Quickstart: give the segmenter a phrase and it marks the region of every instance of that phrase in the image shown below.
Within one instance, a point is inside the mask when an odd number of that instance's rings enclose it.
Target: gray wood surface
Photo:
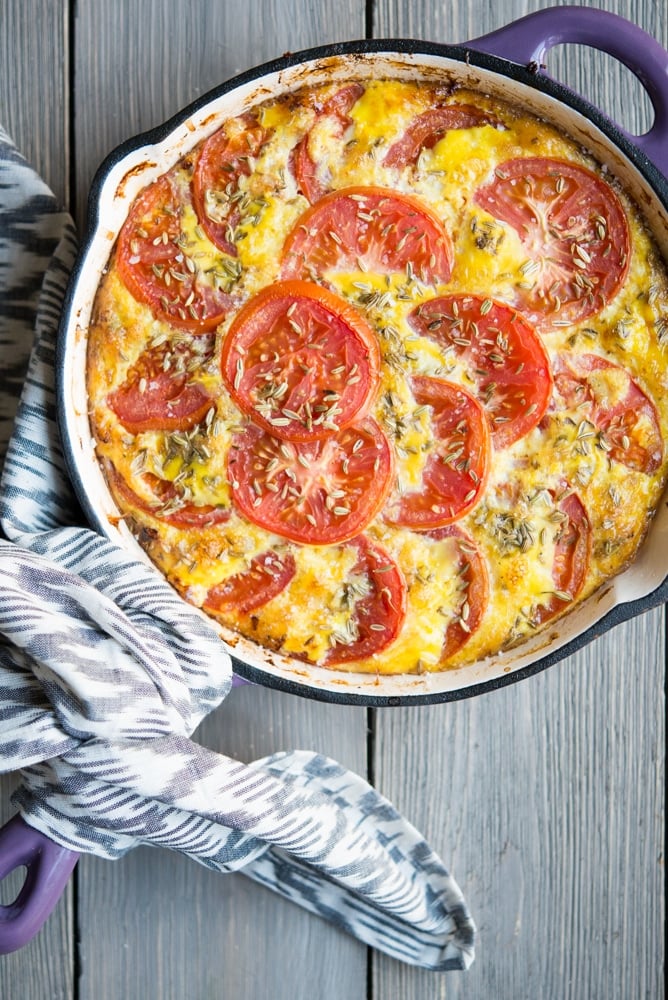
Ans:
[[[453,870],[467,897],[479,928],[478,956],[469,973],[440,976],[416,971],[366,949],[239,876],[218,877],[168,852],[141,850],[114,864],[84,857],[70,887],[40,936],[24,951],[0,960],[0,1000],[202,1000],[213,997],[258,1000],[432,1000],[439,998],[538,1000],[555,997],[573,1000],[653,1000],[663,995],[663,875],[665,615],[661,609],[618,628],[582,652],[526,682],[472,700],[442,706],[376,711],[328,706],[262,689],[238,689],[199,730],[205,745],[245,760],[290,747],[315,748],[366,774],[423,831]],[[376,0],[369,20],[363,0],[315,4],[292,0],[193,0],[187,5],[177,0],[0,0],[0,120],[84,228],[87,191],[98,163],[121,139],[157,124],[219,81],[290,49],[361,36],[371,22],[375,36],[408,36],[455,42],[487,32],[547,3],[425,0]],[[601,55],[575,49],[553,53],[549,70],[591,97],[625,126],[641,133],[651,121],[647,101],[628,73]],[[668,46],[668,13],[664,0],[609,0],[594,5],[628,16]],[[0,821],[9,816],[12,778],[0,782]],[[6,902],[12,888],[3,883],[1,899]]]
[[[66,0],[49,3],[6,3],[0,1],[0,122],[27,158],[35,165],[62,203],[67,204],[69,189],[69,143],[68,90],[69,38],[67,28],[68,6]],[[0,959],[0,995],[2,999],[49,997],[55,1000],[71,1000],[75,990],[74,913],[73,884],[66,890],[43,932],[21,952]],[[13,812],[8,798],[18,782],[16,776],[0,777],[0,824],[4,824]],[[22,881],[17,873],[0,886],[0,903],[10,903]],[[42,21],[43,31],[37,32],[37,19]]]
[[[72,152],[70,137],[70,36],[69,25],[70,3],[66,0],[28,0],[21,2],[3,0],[0,4],[0,122],[28,161],[33,164],[63,205],[69,204],[69,183]]]
[[[613,632],[582,652],[525,683],[447,708],[406,709],[378,714],[376,725],[376,783],[415,822],[447,857],[471,905],[479,927],[478,958],[465,978],[449,974],[436,992],[433,978],[377,955],[372,959],[375,996],[430,1000],[437,996],[515,998],[571,997],[580,1000],[662,996],[663,919],[664,686],[665,650],[663,612],[656,611]],[[397,1],[380,6],[375,29],[380,36],[432,37],[455,42],[487,32],[548,3],[527,4],[521,0],[507,0],[490,13],[482,3],[445,5],[431,0],[409,6]],[[632,133],[641,134],[651,123],[647,101],[627,69],[592,50],[566,47],[552,51],[548,71],[592,100]],[[616,2],[592,4],[633,19],[668,45],[668,13],[665,5]]]
[[[216,877],[180,857],[141,850],[116,867],[87,858],[80,868],[79,918],[89,932],[81,940],[80,1000],[116,1000],[121,997],[158,998],[172,996],[200,1000],[214,995],[217,984],[232,996],[245,994],[261,1000],[273,1000],[283,988],[296,1000],[318,997],[344,996],[361,1000],[366,991],[366,949],[248,883],[242,876]],[[315,6],[305,10],[299,0],[254,0],[250,2],[201,5],[207,16],[186,15],[183,2],[89,2],[77,3],[75,29],[74,147],[77,151],[75,204],[78,220],[84,220],[85,196],[96,167],[107,152],[128,136],[158,124],[223,80],[287,50],[310,46],[338,31],[338,17],[348,26],[348,38],[363,34],[363,8],[352,0],[322,14]],[[236,690],[217,715],[202,727],[202,742],[248,761],[280,748],[326,746],[328,754],[366,772],[366,713],[360,709],[335,709],[265,691]],[[150,25],[150,46],[144,33],[137,25]]]

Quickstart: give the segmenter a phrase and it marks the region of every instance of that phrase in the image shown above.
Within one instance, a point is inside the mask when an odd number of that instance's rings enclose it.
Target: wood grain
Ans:
[[[255,1000],[363,999],[366,993],[366,948],[239,876],[217,876],[180,857],[142,849],[115,864],[85,858],[79,876],[79,914],[82,928],[80,1000],[163,1000],[166,996],[199,1000],[216,996],[251,997]],[[199,5],[205,16],[198,16],[179,2],[107,2],[84,0],[76,5],[76,202],[79,222],[83,221],[83,200],[98,162],[121,140],[163,121],[189,102],[235,74],[284,52],[320,43],[340,33],[341,22],[349,37],[363,34],[364,5],[353,0],[323,11],[294,1],[279,3],[274,0]],[[247,761],[279,749],[316,748],[366,774],[366,713],[362,710],[326,706],[265,690],[247,688],[236,691],[201,728],[202,743]]]
[[[85,857],[79,865],[76,901],[70,888],[38,938],[24,951],[0,960],[1,1000],[202,1000],[243,997],[252,1000],[482,1000],[543,1000],[627,1000],[663,996],[663,884],[665,612],[655,611],[610,633],[580,653],[529,680],[470,701],[431,707],[377,711],[372,765],[376,784],[422,830],[458,878],[479,927],[478,957],[469,973],[440,976],[417,971],[375,954],[367,982],[367,949],[239,876],[217,876],[168,852],[139,849],[115,864]],[[70,203],[82,230],[88,188],[98,164],[118,142],[155,125],[223,80],[288,49],[365,35],[365,3],[359,0],[317,5],[291,0],[210,1],[146,0],[4,0],[0,5],[0,119],[61,199]],[[257,688],[237,689],[197,733],[203,744],[246,761],[291,746],[319,749],[364,774],[367,769],[367,712],[327,706]],[[549,3],[518,0],[493,5],[484,0],[374,0],[373,34],[464,42]],[[588,95],[631,131],[643,132],[652,116],[639,86],[603,56],[571,46],[550,56],[550,72]],[[591,4],[627,16],[668,45],[668,13],[664,0],[603,0]],[[11,815],[7,796],[16,779],[1,781],[0,821]],[[68,89],[72,57],[74,96]],[[76,127],[70,142],[70,106]]]
[[[80,862],[79,898],[81,974],[79,1000],[163,1000],[167,997],[207,1000],[216,996],[247,997],[257,1000],[364,1000],[366,993],[366,949],[355,941],[239,875],[216,875],[183,857],[140,848],[114,864],[87,857]],[[197,738],[211,748],[247,762],[280,749],[300,748],[324,751],[358,772],[366,771],[365,710],[316,705],[293,697],[250,686],[234,690],[222,707],[202,724]]]
[[[570,997],[578,1000],[662,996],[663,910],[662,885],[664,708],[662,690],[664,656],[663,611],[656,611],[605,636],[579,654],[529,680],[473,700],[445,706],[383,713],[377,721],[376,785],[408,815],[442,853],[469,901],[479,929],[478,956],[467,975],[447,975],[447,997]],[[435,978],[378,956],[373,962],[376,997],[396,996],[406,1000],[433,1000]]]
[[[185,6],[178,0],[117,0],[112,4],[99,0],[78,0],[75,19],[76,218],[83,225],[87,195],[93,175],[103,158],[124,140],[165,121],[183,107],[235,75],[283,54],[330,41],[364,37],[364,0],[345,0],[335,5],[302,4],[299,0],[250,0],[246,2],[194,3]]]
[[[69,195],[68,90],[69,47],[67,30],[68,4],[63,0],[46,4],[41,0],[25,0],[23,3],[0,3],[0,123],[21,152],[47,182],[63,205],[67,205]],[[71,885],[65,892],[42,933],[21,952],[0,958],[0,997],[7,1000],[47,997],[57,1000],[71,1000],[74,987],[74,954],[73,895]],[[0,827],[16,812],[9,799],[18,782],[18,776],[0,776]],[[0,902],[7,906],[16,897],[25,877],[21,869],[1,883]]]
[[[67,0],[19,0],[0,3],[0,123],[22,153],[46,182],[64,207],[69,205],[70,145],[69,140],[69,78],[70,56],[68,27],[69,7]]]
[[[518,1000],[553,997],[581,1000],[661,996],[663,990],[664,696],[665,656],[663,611],[657,611],[615,630],[584,651],[530,680],[474,700],[440,707],[376,713],[375,785],[408,815],[443,854],[466,895],[479,928],[478,958],[467,975],[449,974],[440,980],[377,955],[373,959],[373,996],[406,999],[512,997]],[[480,35],[547,4],[508,0],[492,10],[482,4],[378,1],[375,26],[379,35],[409,35],[457,42]],[[633,76],[601,53],[570,45],[548,57],[549,72],[581,92],[629,130],[640,135],[652,122],[648,99]],[[668,14],[664,4],[632,4],[621,1],[594,5],[632,18],[666,45]]]
[[[383,37],[411,37],[451,44],[458,44],[498,29],[521,17],[540,9],[556,5],[549,0],[504,0],[503,4],[469,3],[443,3],[427,0],[406,4],[399,0],[379,0],[374,9],[374,34]],[[551,76],[571,87],[631,132],[639,136],[650,127],[653,117],[649,97],[636,77],[620,62],[603,52],[575,44],[557,46],[548,53],[547,70]],[[603,9],[624,17],[639,25],[662,44],[668,48],[668,21],[665,4],[654,0],[592,0],[583,6]]]
[[[6,956],[0,956],[0,999],[5,1000],[38,1000],[45,998],[56,1000],[71,1000],[74,995],[74,965],[75,961],[74,942],[73,889],[70,883],[40,934],[22,950]],[[0,828],[17,812],[11,805],[10,796],[18,784],[18,775],[0,775]],[[16,897],[24,881],[25,869],[19,869],[0,884],[0,905],[10,905]]]

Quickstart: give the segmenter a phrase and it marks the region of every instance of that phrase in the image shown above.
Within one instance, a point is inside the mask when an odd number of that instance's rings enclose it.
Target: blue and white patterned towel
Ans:
[[[65,847],[113,859],[141,843],[173,848],[220,872],[237,870],[400,960],[437,970],[468,968],[473,958],[474,927],[460,890],[440,860],[414,828],[364,780],[321,754],[285,751],[247,765],[206,749],[189,739],[199,722],[225,698],[231,686],[231,661],[216,632],[182,602],[160,576],[84,526],[67,478],[56,425],[54,385],[55,338],[65,286],[77,247],[71,219],[58,210],[52,195],[0,130],[0,465],[6,450],[0,502],[0,771],[20,770],[22,781],[14,800],[27,823]]]

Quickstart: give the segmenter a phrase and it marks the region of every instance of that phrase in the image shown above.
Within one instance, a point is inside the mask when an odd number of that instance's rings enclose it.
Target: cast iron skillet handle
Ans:
[[[634,136],[620,128],[623,135],[643,152],[664,175],[668,177],[668,52],[650,35],[633,23],[615,14],[595,8],[575,6],[546,8],[526,16],[496,31],[466,43],[467,47],[521,64],[534,64],[539,70],[543,67],[546,53],[556,45],[566,43],[584,44],[602,51],[616,58],[631,70],[644,86],[652,102],[655,118],[652,128],[643,136]]]
[[[25,866],[27,871],[24,883],[15,901],[8,905],[0,905],[0,955],[7,954],[24,946],[36,935],[57,903],[78,859],[78,854],[58,845],[40,832],[28,826],[20,816],[14,816],[0,831],[0,883],[11,871]]]

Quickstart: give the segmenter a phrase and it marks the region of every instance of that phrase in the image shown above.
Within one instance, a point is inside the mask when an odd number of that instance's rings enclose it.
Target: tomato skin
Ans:
[[[317,167],[310,155],[308,144],[308,133],[299,142],[291,153],[289,161],[290,168],[296,180],[298,189],[309,202],[313,204],[326,193],[326,189],[322,186],[317,176]]]
[[[231,484],[233,500],[239,511],[251,521],[270,531],[301,544],[324,545],[345,541],[360,533],[375,517],[384,503],[390,488],[393,465],[392,451],[384,434],[374,421],[369,418],[322,439],[304,443],[280,441],[250,423],[233,438],[228,458],[228,477]]]
[[[246,571],[238,573],[209,589],[203,604],[204,610],[223,615],[237,614],[244,615],[264,605],[284,590],[294,576],[296,569],[295,559],[290,552],[280,553],[270,550],[254,557]]]
[[[125,502],[135,508],[147,513],[163,522],[179,528],[203,528],[227,522],[231,517],[230,507],[219,507],[208,505],[198,505],[186,502],[170,510],[169,505],[171,501],[178,501],[182,495],[173,483],[148,473],[141,476],[145,484],[153,492],[154,500],[148,501],[138,495],[129,485],[124,478],[111,463],[107,461],[106,466],[107,476],[115,492],[121,496]]]
[[[240,409],[275,437],[295,441],[309,441],[324,437],[361,419],[368,410],[379,385],[381,358],[377,336],[357,311],[337,296],[318,285],[301,281],[278,282],[263,290],[243,307],[232,322],[222,347],[221,370],[228,391]],[[278,386],[283,390],[280,396],[272,395]]]
[[[134,434],[149,430],[184,430],[192,428],[202,420],[213,404],[213,399],[203,385],[192,380],[191,364],[197,356],[204,365],[213,352],[213,341],[203,345],[203,337],[197,337],[197,344],[203,348],[196,352],[185,343],[177,343],[173,348],[168,342],[145,351],[130,368],[125,381],[108,395],[107,403],[127,430]]]
[[[565,161],[540,157],[524,157],[504,162],[497,167],[493,179],[476,191],[474,202],[496,218],[514,228],[526,249],[531,268],[523,277],[534,286],[528,289],[518,287],[516,305],[540,331],[549,331],[555,321],[575,323],[598,312],[614,297],[626,278],[630,261],[631,238],[623,206],[611,186],[586,168]]]
[[[399,567],[384,549],[364,536],[359,536],[347,543],[357,549],[358,559],[352,572],[356,576],[364,576],[371,585],[370,593],[357,601],[355,608],[355,622],[358,633],[357,639],[349,644],[336,644],[329,650],[323,666],[332,667],[342,663],[367,659],[390,645],[399,634],[406,616],[407,598],[406,582]],[[373,625],[385,627],[373,629]]]
[[[447,538],[453,538],[457,545],[457,562],[454,568],[462,587],[461,599],[456,616],[447,626],[438,666],[444,665],[465,645],[480,626],[489,603],[489,577],[485,561],[477,545],[471,537],[458,526],[451,525],[426,532],[428,536],[436,540]]]
[[[540,423],[550,401],[553,384],[549,358],[542,341],[528,321],[512,308],[502,303],[470,295],[440,296],[424,302],[409,315],[408,322],[416,332],[441,344],[467,363],[468,374],[476,384],[476,395],[483,404],[489,416],[494,447],[499,450],[508,447]]]
[[[243,215],[238,203],[229,197],[237,191],[240,177],[252,174],[249,159],[258,155],[272,133],[263,128],[252,114],[244,114],[233,121],[238,130],[229,134],[223,129],[218,130],[203,143],[198,155],[191,186],[193,204],[201,226],[212,243],[229,255],[236,256],[237,250],[233,239],[228,238]],[[212,213],[211,199],[216,202],[215,218]]]
[[[227,522],[231,515],[230,509],[208,505],[198,505],[186,503],[178,509],[170,513],[162,513],[158,514],[153,511],[149,511],[161,520],[173,526],[183,528],[195,528],[200,529]]]
[[[387,274],[402,272],[409,266],[415,276],[426,283],[449,281],[453,259],[452,242],[442,223],[427,205],[412,196],[373,186],[358,186],[333,191],[323,197],[300,217],[284,242],[282,278],[324,279],[329,271],[360,271],[360,260],[368,271]]]
[[[187,256],[179,245],[181,234],[180,216],[183,208],[183,198],[173,177],[167,173],[148,186],[135,202],[118,236],[117,268],[122,281],[135,298],[149,307],[155,317],[177,327],[197,332],[215,329],[235,301],[232,296],[212,286],[198,273],[196,262]]]
[[[552,574],[555,586],[555,592],[566,595],[573,600],[579,595],[585,581],[591,553],[591,526],[585,507],[576,492],[570,492],[558,503],[558,508],[566,518],[555,547],[555,554]],[[567,609],[569,601],[554,594],[545,604],[537,605],[533,612],[532,618],[534,625],[540,625]]]
[[[595,354],[574,355],[562,351],[554,362],[555,394],[561,396],[570,405],[576,405],[582,418],[590,421],[606,440],[609,457],[631,469],[650,475],[659,469],[663,461],[664,447],[659,418],[656,407],[625,369]],[[616,399],[605,399],[605,383],[611,379],[616,383]],[[643,430],[638,429],[639,420],[643,425]]]
[[[393,495],[383,513],[384,519],[389,523],[422,531],[449,525],[465,516],[479,501],[486,487],[491,462],[491,435],[488,420],[482,407],[472,395],[459,386],[437,378],[419,376],[412,379],[413,394],[417,405],[432,407],[432,424],[435,442],[431,453],[427,459],[422,478],[422,490]]]
[[[475,106],[463,104],[450,104],[431,108],[417,116],[408,126],[403,136],[390,147],[383,161],[385,166],[400,168],[416,163],[422,149],[431,149],[448,131],[456,129],[468,129],[487,124],[496,124],[497,120],[490,114]]]
[[[328,188],[323,185],[318,177],[317,166],[311,156],[309,148],[310,129],[293,150],[289,161],[299,189],[312,205],[327,193]],[[352,121],[349,115],[350,110],[364,92],[364,87],[357,82],[345,86],[333,94],[322,106],[318,113],[318,117],[330,117],[336,122],[339,136],[343,134]]]

